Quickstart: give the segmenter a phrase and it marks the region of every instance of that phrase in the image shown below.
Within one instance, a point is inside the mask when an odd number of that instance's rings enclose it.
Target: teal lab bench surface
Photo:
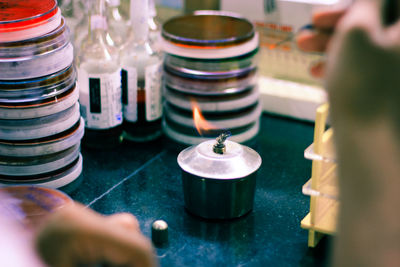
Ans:
[[[332,239],[325,239],[314,249],[308,248],[307,243],[308,232],[300,228],[300,222],[309,211],[309,197],[302,195],[302,186],[309,179],[311,172],[311,162],[305,159],[303,155],[305,148],[312,143],[313,133],[313,124],[265,114],[261,118],[260,134],[250,142],[246,144],[256,150],[261,156],[263,161],[257,177],[255,198],[253,211],[240,218],[231,220],[206,220],[192,215],[185,210],[182,188],[181,171],[177,163],[177,156],[186,146],[177,144],[165,137],[153,142],[140,144],[125,142],[117,148],[110,150],[91,150],[81,147],[84,162],[83,172],[79,180],[66,189],[72,198],[103,214],[110,214],[118,212],[130,212],[137,217],[144,235],[151,238],[151,225],[156,220],[161,219],[167,222],[169,227],[169,242],[155,249],[160,266],[328,266]]]

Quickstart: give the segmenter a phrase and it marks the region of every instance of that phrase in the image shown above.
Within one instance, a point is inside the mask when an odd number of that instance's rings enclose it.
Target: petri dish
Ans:
[[[261,114],[262,110],[261,104],[259,102],[254,105],[244,109],[235,112],[223,113],[202,113],[206,121],[215,127],[222,130],[225,129],[236,128],[245,126],[259,119]],[[169,104],[164,104],[164,109],[165,115],[168,119],[182,125],[195,128],[195,123],[193,119],[193,112],[189,112],[175,107]]]
[[[43,186],[51,188],[61,188],[69,184],[78,179],[82,171],[82,164],[83,162],[81,153],[72,163],[67,166],[62,168],[57,171],[40,175],[34,176],[22,176],[17,179],[14,177],[0,176],[0,185],[14,185],[18,184],[27,185],[32,185]]]
[[[70,128],[79,121],[80,117],[79,105],[77,102],[76,104],[65,110],[54,114],[38,118],[31,119],[13,120],[0,120],[0,133],[1,139],[6,140],[29,140],[42,138],[60,133]]]
[[[69,29],[66,24],[64,19],[61,19],[60,24],[53,30],[47,33],[34,38],[28,39],[22,41],[10,42],[0,42],[0,59],[16,58],[23,57],[27,57],[37,55],[44,54],[58,48],[63,46],[70,41],[70,33]]]
[[[79,143],[67,149],[53,154],[34,157],[6,157],[2,156],[0,160],[0,175],[14,176],[29,175],[34,175],[51,172],[66,166],[74,161],[78,156],[80,152],[80,143]]]
[[[48,215],[60,209],[66,205],[72,204],[73,200],[66,194],[58,190],[43,187],[33,186],[21,186],[7,186],[0,188],[0,197],[1,195],[0,207],[2,214],[18,222],[29,229],[32,230],[44,222]]]
[[[224,79],[237,77],[245,75],[250,72],[257,70],[257,66],[255,65],[250,66],[240,69],[231,70],[227,71],[204,71],[184,68],[173,66],[173,67],[166,65],[165,64],[164,69],[176,75],[193,79],[213,79],[211,80],[220,79]]]
[[[190,15],[175,17],[164,23],[162,29],[162,37],[166,40],[178,46],[198,48],[222,48],[243,43],[249,41],[254,37],[255,33],[254,27],[251,22],[243,18],[230,16],[210,14],[211,15],[206,14],[204,15]]]
[[[238,57],[250,53],[259,47],[259,40],[258,33],[254,31],[254,26],[247,20],[242,18],[218,15],[190,15],[181,17],[174,18],[164,24],[162,31],[162,37],[160,41],[164,51],[168,54],[187,58],[204,59],[220,59]],[[192,19],[196,22],[193,23],[186,23]],[[216,27],[213,23],[220,23]],[[204,25],[201,21],[205,21]]]
[[[1,1],[0,18],[0,42],[9,42],[33,38],[54,30],[59,25],[61,17],[60,9],[58,9],[56,0],[15,0],[11,1]]]
[[[59,175],[65,173],[65,171],[69,170],[76,165],[79,161],[79,152],[77,156],[78,157],[75,157],[73,161],[65,166],[59,168],[53,171],[48,171],[44,173],[35,175],[14,175],[10,176],[6,175],[0,175],[0,181],[5,182],[39,182],[45,180],[53,179],[54,177],[61,176]]]
[[[69,42],[65,42],[64,45],[45,53],[37,55],[25,57],[5,58],[0,58],[0,80],[7,80],[30,79],[50,75],[68,67],[73,63],[73,45]]]
[[[37,21],[45,20],[57,7],[57,0],[14,0],[12,1],[2,1],[2,6],[0,10],[0,29],[8,29],[16,27],[16,25],[30,25]]]
[[[227,130],[231,132],[230,140],[235,142],[242,143],[246,142],[254,138],[258,134],[260,126],[259,120],[242,127],[236,128],[226,129],[214,129],[206,132],[202,135],[200,135],[195,128],[176,123],[168,119],[168,117],[163,117],[163,129],[165,134],[171,139],[179,143],[187,145],[193,145],[218,137],[222,131],[227,131]]]
[[[192,111],[193,107],[193,103],[194,101],[202,112],[230,112],[240,110],[247,107],[251,106],[258,102],[259,98],[259,91],[257,86],[248,89],[244,91],[234,94],[217,96],[213,95],[198,96],[194,97],[191,95],[180,92],[168,87],[164,87],[164,97],[166,101],[182,109]]]
[[[252,69],[248,71],[239,74],[239,75],[227,78],[203,79],[197,79],[183,75],[176,75],[175,72],[170,72],[166,67],[164,73],[165,81],[165,85],[170,88],[174,89],[181,92],[196,95],[208,95],[235,94],[246,90],[250,87],[256,86],[257,80],[256,69]]]
[[[256,49],[247,54],[236,57],[229,58],[223,59],[201,59],[182,57],[169,54],[165,54],[164,64],[170,68],[180,69],[184,69],[200,71],[207,72],[227,72],[227,71],[243,69],[253,66],[257,66],[258,62],[257,52],[258,54],[258,47]]]
[[[52,154],[62,151],[80,143],[84,133],[84,121],[81,117],[78,122],[70,128],[63,132],[50,136],[42,138],[30,140],[14,140],[10,141],[1,139],[0,142],[0,156],[17,157],[26,157],[41,156],[45,155]]]
[[[36,118],[45,116],[53,114],[64,110],[74,105],[78,101],[79,95],[79,89],[76,83],[74,83],[73,87],[64,92],[59,95],[49,98],[42,100],[34,101],[30,102],[6,103],[0,103],[0,119],[25,119]]]
[[[70,43],[70,32],[64,20],[62,19],[57,28],[50,32],[35,38],[21,41],[13,42],[0,43],[0,80],[10,80],[29,79],[53,74],[54,73],[66,68],[72,64],[73,49]]]
[[[69,90],[73,87],[76,80],[76,72],[73,66],[71,65],[66,68],[54,74],[33,79],[17,80],[13,80],[9,81],[5,80],[0,80],[0,103],[10,104],[13,103],[39,102],[46,99],[54,97],[63,93]]]

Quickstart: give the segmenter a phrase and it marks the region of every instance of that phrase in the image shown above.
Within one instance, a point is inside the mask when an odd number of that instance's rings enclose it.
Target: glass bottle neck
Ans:
[[[107,10],[107,17],[109,20],[120,21],[123,19],[118,8],[119,7],[109,7]]]
[[[90,39],[95,40],[105,38],[105,37],[107,33],[107,21],[105,15],[105,0],[95,0],[94,3],[89,12],[89,23],[88,27],[89,27],[88,31]]]
[[[120,0],[108,0],[107,2],[108,4],[106,14],[107,12],[107,18],[110,20],[120,21],[123,20],[123,17],[120,12],[119,8],[120,4]]]
[[[93,5],[89,8],[92,8],[93,12],[92,14],[95,15],[105,16],[105,0],[92,0],[94,5]]]
[[[105,37],[107,33],[107,22],[105,17],[103,16],[95,15],[91,15],[89,21],[89,27],[88,31],[90,39],[95,40],[95,39],[99,39]]]

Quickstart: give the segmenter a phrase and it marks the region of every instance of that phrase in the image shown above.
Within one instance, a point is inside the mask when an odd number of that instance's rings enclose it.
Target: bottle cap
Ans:
[[[163,220],[157,220],[153,222],[152,227],[152,240],[155,245],[160,245],[164,244],[168,242],[168,224]]]

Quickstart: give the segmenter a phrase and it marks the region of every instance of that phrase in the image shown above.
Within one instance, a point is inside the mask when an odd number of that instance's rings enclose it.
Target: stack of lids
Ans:
[[[199,15],[190,15],[173,18],[163,25],[162,34],[163,47],[166,53],[164,65],[165,78],[164,87],[164,94],[165,98],[163,128],[167,136],[179,142],[187,144],[196,144],[212,137],[216,137],[223,131],[230,131],[232,135],[231,140],[238,142],[244,142],[249,140],[257,134],[259,129],[259,120],[262,110],[259,101],[259,92],[257,86],[257,66],[258,36],[252,24],[246,19],[239,17],[203,12]]]
[[[79,92],[76,83],[76,74],[73,64],[73,48],[70,42],[69,30],[60,13],[56,0],[15,0],[2,3],[0,11],[0,184],[4,185],[17,184],[32,184],[58,188],[66,185],[78,178],[82,169],[82,158],[80,154],[80,141],[84,132],[84,124],[80,116],[78,100]]]

